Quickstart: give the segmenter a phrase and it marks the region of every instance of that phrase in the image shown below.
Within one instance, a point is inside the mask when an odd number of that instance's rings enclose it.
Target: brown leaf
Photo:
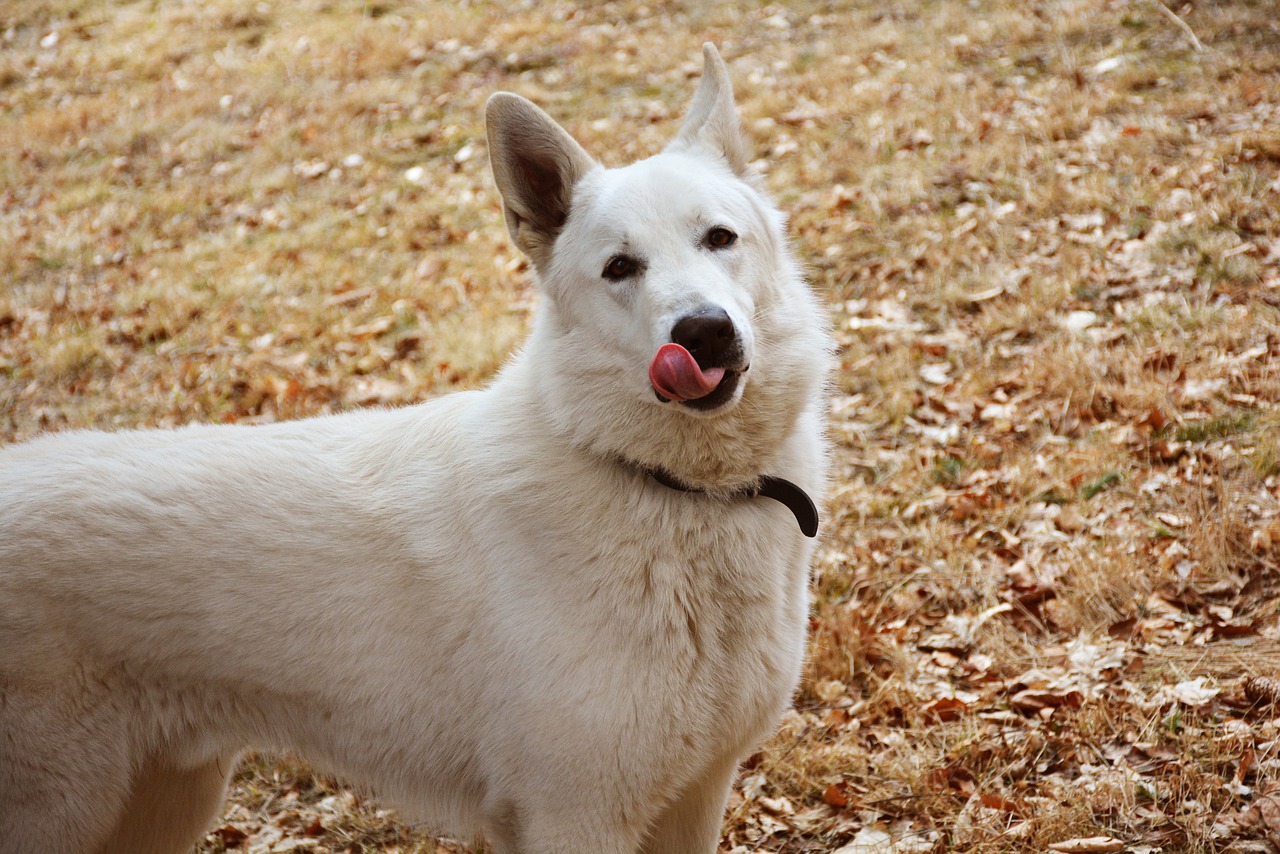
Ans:
[[[1065,854],[1107,854],[1107,852],[1118,852],[1123,850],[1125,846],[1123,841],[1107,836],[1077,838],[1049,844],[1048,850]]]
[[[1259,627],[1257,622],[1241,618],[1235,618],[1229,620],[1215,621],[1213,627],[1214,634],[1218,637],[1227,638],[1235,638],[1257,634]]]
[[[837,707],[827,709],[823,714],[821,718],[822,725],[829,728],[842,726],[852,719],[847,709]]]
[[[939,722],[947,722],[956,720],[962,717],[964,713],[970,709],[969,704],[956,698],[944,697],[932,702],[923,709],[927,719]]]
[[[984,807],[1010,813],[1017,816],[1021,816],[1021,809],[1016,803],[996,794],[984,793],[979,796]]]
[[[1028,586],[1015,585],[1011,590],[1001,592],[1001,598],[1007,600],[1012,599],[1025,608],[1030,609],[1040,605],[1047,601],[1056,597],[1057,593],[1052,583],[1041,579],[1037,579]]]
[[[1149,455],[1159,461],[1167,463],[1174,462],[1186,454],[1187,450],[1184,443],[1176,442],[1170,442],[1164,439],[1159,439],[1152,443],[1147,450]]]
[[[1149,427],[1153,430],[1160,430],[1168,423],[1168,419],[1159,408],[1153,406],[1148,411],[1137,423],[1141,426],[1145,426]]]
[[[823,802],[832,807],[841,808],[845,807],[849,805],[849,787],[847,783],[843,782],[833,783],[826,788],[822,796]]]
[[[1046,708],[1055,708],[1062,707],[1074,709],[1082,706],[1084,702],[1084,695],[1079,691],[1074,689],[1060,690],[1045,690],[1027,689],[1019,692],[1010,697],[1010,704],[1021,711],[1028,712],[1036,712]]]
[[[972,796],[976,790],[976,779],[972,773],[959,764],[954,763],[930,772],[924,776],[923,780],[927,786],[939,790],[947,790],[957,792],[966,796]]]
[[[224,848],[240,848],[248,838],[248,834],[244,831],[232,825],[225,825],[210,832],[209,836],[215,838],[221,843]]]
[[[1136,617],[1131,617],[1112,624],[1108,629],[1108,635],[1114,639],[1126,640],[1132,637],[1135,631],[1138,621]]]
[[[1256,762],[1256,752],[1253,747],[1247,747],[1242,754],[1237,766],[1236,773],[1234,779],[1237,784],[1243,784]]]
[[[1257,826],[1273,836],[1280,835],[1280,793],[1274,792],[1258,799],[1249,808],[1242,811],[1235,817],[1236,824],[1242,828],[1251,828]]]

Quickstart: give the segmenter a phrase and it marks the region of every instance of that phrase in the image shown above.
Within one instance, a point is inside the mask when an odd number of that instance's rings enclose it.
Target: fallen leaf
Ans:
[[[813,692],[822,702],[831,703],[845,695],[847,687],[844,683],[836,680],[823,680],[814,685]]]
[[[823,802],[832,807],[841,808],[845,807],[849,805],[849,788],[847,783],[843,782],[838,782],[830,785],[825,789],[822,798]]]
[[[1017,804],[997,794],[985,793],[981,793],[980,798],[983,806],[989,809],[993,809],[1009,813],[1015,815],[1020,815],[1021,809]]]
[[[892,839],[889,833],[883,830],[871,827],[864,827],[858,831],[850,843],[836,850],[832,854],[893,854],[894,850]]]
[[[225,825],[210,832],[209,836],[217,839],[224,848],[239,848],[248,838],[248,834],[239,828],[232,825]]]
[[[1122,841],[1108,836],[1076,838],[1049,844],[1049,850],[1063,854],[1106,854],[1106,852],[1118,852],[1123,850],[1125,845]]]
[[[1037,712],[1043,709],[1063,707],[1073,709],[1083,707],[1084,695],[1077,689],[1053,690],[1040,690],[1028,689],[1018,692],[1010,697],[1009,701],[1012,706],[1024,712]]]
[[[950,380],[949,374],[952,367],[946,363],[930,363],[922,366],[919,370],[919,376],[927,383],[934,385],[946,385]]]
[[[924,709],[925,716],[933,721],[945,722],[957,720],[970,708],[968,704],[961,700],[955,698],[943,697],[928,704]]]
[[[1197,677],[1197,679],[1180,682],[1169,690],[1170,695],[1179,702],[1187,706],[1196,707],[1207,704],[1220,693],[1220,689],[1206,685],[1207,677]]]

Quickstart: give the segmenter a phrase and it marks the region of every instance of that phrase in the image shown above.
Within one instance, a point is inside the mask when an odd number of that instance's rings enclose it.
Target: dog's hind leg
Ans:
[[[642,849],[643,854],[712,854],[717,850],[726,803],[736,766],[736,761],[715,765],[677,796],[654,823]]]
[[[123,814],[97,854],[186,854],[200,840],[202,832],[219,812],[224,800],[227,782],[236,761],[229,757],[218,757],[194,768],[178,768],[157,758],[150,759],[135,771]]]

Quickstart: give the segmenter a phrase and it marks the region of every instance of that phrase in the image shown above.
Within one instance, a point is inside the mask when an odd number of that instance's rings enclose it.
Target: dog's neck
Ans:
[[[791,436],[800,428],[802,405],[784,406],[775,401],[743,400],[722,419],[699,418],[673,409],[680,404],[640,404],[604,394],[572,397],[571,405],[564,402],[578,386],[559,370],[543,371],[539,367],[556,362],[555,336],[545,334],[546,317],[539,318],[525,348],[502,370],[493,393],[523,398],[521,427],[563,444],[565,452],[579,454],[643,476],[665,488],[688,494],[691,500],[715,501],[774,500],[789,508],[805,536],[815,536],[818,525],[818,510],[806,490],[782,475],[790,475],[811,486],[812,471],[787,471],[795,455],[785,450]]]
[[[819,525],[819,516],[817,508],[811,497],[797,485],[781,477],[765,475],[760,477],[755,485],[738,489],[726,494],[725,498],[769,498],[786,506],[795,517],[801,531],[806,537],[815,538]],[[663,486],[673,490],[695,494],[707,494],[705,490],[685,484],[661,468],[641,468],[650,478]]]

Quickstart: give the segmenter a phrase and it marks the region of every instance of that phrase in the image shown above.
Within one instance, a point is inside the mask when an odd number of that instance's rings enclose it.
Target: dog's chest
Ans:
[[[651,711],[665,715],[701,753],[736,753],[766,734],[790,699],[802,664],[807,613],[807,552],[785,531],[757,524],[749,517],[718,519],[719,527],[674,526],[662,547],[642,549],[616,568],[629,583],[629,596],[610,620],[621,644],[632,646],[634,666],[647,673],[653,689],[637,696],[638,703],[663,706]]]
[[[468,518],[453,556],[465,576],[485,580],[488,615],[476,637],[502,651],[486,666],[502,674],[501,702],[519,734],[518,750],[554,731],[589,741],[626,768],[644,769],[651,786],[668,786],[718,758],[739,757],[768,733],[788,704],[802,665],[807,617],[808,544],[787,509],[765,498],[722,499],[673,491],[654,483],[608,475],[564,461],[553,466],[528,464],[503,472],[512,488],[492,493]]]

